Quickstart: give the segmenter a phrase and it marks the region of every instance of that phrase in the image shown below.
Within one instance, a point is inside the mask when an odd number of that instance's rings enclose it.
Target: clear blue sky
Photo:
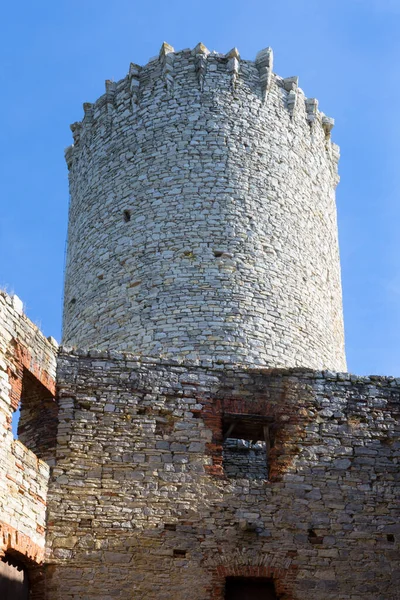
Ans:
[[[143,2],[120,0],[56,0],[4,2],[1,12],[2,91],[1,96],[2,136],[0,168],[0,286],[18,294],[25,303],[28,316],[47,334],[60,340],[61,302],[68,199],[67,173],[62,150],[72,142],[69,124],[82,118],[82,102],[93,101],[104,92],[104,80],[124,78],[132,61],[143,65],[158,52],[164,39],[178,50],[194,46],[201,40],[210,49],[225,53],[235,45],[245,59],[254,59],[258,50],[272,45],[275,55],[275,71],[282,76],[298,75],[306,96],[319,98],[321,110],[337,119],[332,138],[341,146],[340,183],[337,196],[343,280],[348,369],[359,374],[400,374],[400,185],[399,181],[400,135],[399,103],[400,99],[400,0],[220,0],[196,2],[178,0]]]

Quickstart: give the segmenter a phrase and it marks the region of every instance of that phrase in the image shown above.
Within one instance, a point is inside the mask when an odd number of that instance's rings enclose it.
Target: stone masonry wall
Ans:
[[[245,370],[216,364],[206,368],[113,353],[61,353],[58,374],[60,414],[57,459],[49,487],[48,550],[44,597],[53,600],[80,598],[91,600],[131,599],[140,600],[222,600],[227,575],[273,577],[280,600],[366,600],[396,600],[399,587],[398,463],[399,453],[398,428],[400,380],[382,377],[358,377],[344,373],[297,370]],[[269,451],[269,479],[227,478],[222,468],[223,420],[228,413],[267,422],[272,441]]]
[[[255,444],[246,440],[240,439],[228,439],[224,442],[222,455],[223,457],[223,468],[224,472],[227,477],[237,477],[245,475],[249,479],[266,479],[268,471],[267,472],[268,457],[266,452],[265,443],[259,442]]]
[[[341,290],[335,202],[338,149],[329,139],[333,122],[317,109],[317,100],[306,98],[295,77],[285,79],[272,73],[272,50],[261,51],[254,62],[241,59],[236,49],[226,55],[208,51],[203,45],[177,52],[164,43],[160,55],[143,67],[132,64],[128,76],[118,82],[106,81],[106,93],[93,104],[86,103],[84,121],[72,125],[74,145],[67,150],[71,196],[64,303],[64,343],[70,346],[116,350],[183,359],[289,367],[345,369]]]
[[[49,466],[19,440],[14,440],[11,428],[12,415],[19,405],[23,389],[27,390],[27,377],[40,389],[46,390],[47,397],[52,397],[54,402],[55,389],[56,345],[53,340],[49,341],[43,336],[35,325],[23,314],[21,301],[15,296],[11,297],[4,292],[0,292],[0,538],[0,556],[5,552],[11,551],[29,565],[38,564],[43,561],[45,541],[45,522],[47,487],[49,475]],[[35,413],[35,429],[32,446],[36,449],[41,447],[36,434],[47,427],[46,417],[41,418],[40,395],[37,399],[39,403],[30,413]],[[30,446],[30,436],[25,433],[25,442]],[[28,427],[29,421],[26,417],[25,422]]]

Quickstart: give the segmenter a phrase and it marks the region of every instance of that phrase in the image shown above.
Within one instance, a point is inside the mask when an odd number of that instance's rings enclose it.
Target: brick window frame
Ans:
[[[229,429],[229,425],[234,421],[239,422],[250,422],[257,423],[259,427],[264,426],[268,427],[269,445],[268,451],[269,457],[268,465],[269,477],[271,476],[271,467],[273,467],[275,454],[276,454],[275,443],[277,428],[277,423],[274,412],[271,409],[275,408],[269,403],[252,399],[222,398],[211,397],[209,398],[197,398],[203,405],[203,409],[201,415],[205,424],[213,432],[212,441],[206,445],[207,452],[211,458],[211,464],[206,465],[206,472],[210,475],[221,478],[226,479],[226,475],[223,466],[223,455],[224,435],[226,435]],[[264,432],[260,435],[265,436]]]
[[[225,600],[225,582],[228,577],[255,578],[260,578],[272,580],[277,594],[278,600],[294,600],[293,589],[297,573],[297,567],[293,565],[285,569],[273,566],[226,565],[218,565],[211,571],[211,581],[210,600]]]
[[[281,371],[267,373],[259,373],[245,386],[233,379],[232,384],[228,378],[213,394],[201,392],[196,394],[196,403],[203,405],[200,415],[205,425],[212,433],[212,438],[206,445],[206,452],[209,457],[209,464],[205,465],[205,470],[207,474],[216,478],[226,479],[223,468],[223,425],[224,415],[252,415],[271,420],[271,436],[273,440],[269,455],[269,470],[267,484],[281,481],[284,474],[290,470],[302,444],[302,440],[306,438],[306,426],[312,421],[312,416],[306,408],[312,398],[311,390],[307,387],[299,387],[291,382],[281,378]],[[240,388],[238,394],[232,395],[232,389],[236,386]]]
[[[0,520],[0,555],[1,557],[8,553],[13,554],[28,567],[42,564],[44,557],[44,548],[33,542],[31,538],[25,534],[21,532],[4,522]]]
[[[18,427],[18,437],[23,444],[40,458],[46,460],[54,458],[58,421],[58,406],[55,399],[56,391],[55,380],[34,361],[28,349],[14,340],[13,353],[7,371],[10,387],[10,405],[13,412],[20,408],[22,413]],[[36,408],[36,416],[23,418],[22,411],[31,409]],[[12,425],[12,415],[9,424],[10,430]],[[27,399],[24,407],[24,394]],[[45,434],[41,436],[41,427]],[[33,433],[32,437],[29,432],[29,428]],[[31,406],[28,408],[29,398]]]

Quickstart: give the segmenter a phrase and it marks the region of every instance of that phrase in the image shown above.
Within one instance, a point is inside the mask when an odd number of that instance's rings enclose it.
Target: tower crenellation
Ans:
[[[306,119],[310,124],[319,123],[328,138],[334,125],[334,119],[328,117],[318,109],[318,100],[314,98],[307,98],[299,85],[299,76],[294,76],[283,78],[273,73],[273,51],[269,47],[259,52],[254,62],[241,59],[238,49],[234,48],[225,54],[208,50],[204,44],[200,43],[192,50],[188,49],[176,53],[173,47],[164,42],[157,57],[153,57],[144,67],[131,62],[127,77],[117,82],[110,80],[105,80],[105,93],[93,103],[85,102],[83,106],[84,112],[84,120],[70,125],[73,132],[80,126],[88,126],[89,131],[92,125],[93,119],[97,122],[102,118],[101,109],[105,106],[113,105],[120,108],[126,101],[127,92],[130,97],[133,113],[138,104],[140,92],[144,92],[143,87],[151,81],[150,77],[141,77],[141,73],[153,71],[156,65],[160,65],[160,74],[166,90],[172,93],[174,81],[178,76],[174,68],[174,62],[175,58],[187,57],[194,58],[192,67],[197,76],[197,80],[200,92],[204,92],[204,83],[208,65],[212,71],[221,73],[220,84],[224,79],[222,75],[225,69],[227,75],[231,74],[233,90],[242,66],[248,65],[256,67],[259,77],[259,92],[264,102],[273,78],[276,86],[282,90],[282,104],[286,105],[291,116],[293,116],[298,94],[303,105]],[[182,69],[179,77],[189,72],[187,67]],[[242,69],[242,75],[248,73],[248,68]],[[298,109],[299,113],[304,112],[299,104]],[[79,140],[74,138],[74,144],[72,150]],[[71,152],[71,146],[65,151]]]

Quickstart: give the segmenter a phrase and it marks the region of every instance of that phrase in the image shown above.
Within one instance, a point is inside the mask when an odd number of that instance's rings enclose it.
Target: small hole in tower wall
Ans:
[[[94,521],[90,518],[84,518],[80,520],[79,525],[82,528],[88,528],[92,527],[92,522]]]
[[[72,305],[76,304],[76,298],[72,298],[70,301],[70,305]]]
[[[174,549],[173,552],[173,556],[176,558],[182,558],[186,557],[186,550],[176,549]]]
[[[308,541],[312,544],[322,544],[323,542],[323,538],[322,536],[318,536],[314,530],[313,529],[309,529],[308,532]]]
[[[131,219],[131,212],[128,210],[124,210],[123,213],[123,218],[125,223],[130,221]]]
[[[393,543],[395,540],[395,538],[393,534],[387,534],[387,541]]]
[[[19,561],[17,557],[14,553],[6,553],[0,560],[0,597],[5,600],[27,600],[30,596],[29,575],[24,563]]]
[[[311,529],[308,530],[308,535],[309,539],[312,538],[313,538],[317,537],[315,531]]]

